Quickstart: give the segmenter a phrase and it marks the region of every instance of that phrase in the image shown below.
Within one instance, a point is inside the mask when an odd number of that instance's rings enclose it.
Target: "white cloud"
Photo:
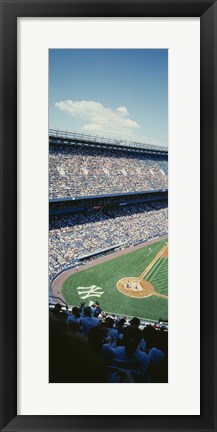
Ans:
[[[126,107],[122,106],[119,107],[115,109],[117,110],[117,111],[125,115],[128,115],[128,112]]]
[[[132,128],[137,128],[139,127],[138,123],[137,123],[134,121],[130,119],[124,119],[122,123],[124,126]]]
[[[104,135],[119,137],[123,137],[127,139],[133,138],[134,130],[140,128],[140,125],[135,121],[130,119],[128,111],[126,107],[122,106],[118,107],[114,110],[106,107],[102,104],[98,102],[92,101],[80,101],[66,100],[64,101],[56,102],[55,106],[61,110],[69,114],[75,118],[82,119],[84,122],[82,129],[86,131],[99,133]]]

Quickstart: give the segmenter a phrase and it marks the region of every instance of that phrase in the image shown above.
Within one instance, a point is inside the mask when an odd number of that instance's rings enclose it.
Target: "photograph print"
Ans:
[[[49,49],[49,263],[49,383],[168,383],[168,151],[168,49]]]

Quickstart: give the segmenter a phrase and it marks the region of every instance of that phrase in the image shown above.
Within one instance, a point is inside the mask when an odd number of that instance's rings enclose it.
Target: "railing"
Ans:
[[[54,203],[62,201],[63,202],[72,201],[89,200],[106,198],[125,197],[137,195],[139,196],[145,194],[151,194],[164,193],[168,193],[168,189],[163,188],[165,189],[146,190],[140,191],[122,192],[102,194],[94,195],[83,195],[60,198],[50,198],[49,201],[50,203]]]
[[[96,135],[95,136],[82,133],[74,132],[66,130],[56,129],[49,129],[49,138],[59,138],[69,140],[69,139],[79,141],[90,143],[96,143],[103,144],[120,146],[125,147],[133,147],[137,149],[149,150],[154,151],[168,153],[168,148],[161,146],[157,146],[150,144],[133,141],[110,138],[105,137]]]
[[[68,304],[61,298],[57,296],[49,295],[49,300],[50,298],[53,299],[57,299],[58,300],[65,305],[67,311],[68,309]],[[49,302],[50,304],[50,301]],[[54,303],[55,305],[55,302]]]

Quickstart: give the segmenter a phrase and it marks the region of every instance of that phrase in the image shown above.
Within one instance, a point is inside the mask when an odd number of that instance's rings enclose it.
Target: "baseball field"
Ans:
[[[78,271],[75,271],[62,282],[61,291],[63,297],[69,305],[79,305],[82,300],[87,304],[91,302],[99,301],[102,308],[106,312],[139,317],[148,320],[168,319],[168,250],[167,241],[164,239],[140,248],[123,253],[119,256],[111,257],[105,261],[101,262],[97,259],[97,265],[94,261]]]

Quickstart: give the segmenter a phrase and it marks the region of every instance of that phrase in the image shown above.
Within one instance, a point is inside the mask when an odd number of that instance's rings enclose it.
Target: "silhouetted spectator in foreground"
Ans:
[[[83,310],[84,312],[84,317],[82,317],[80,322],[81,324],[82,333],[85,335],[89,335],[88,334],[91,329],[92,328],[97,326],[100,325],[100,321],[98,318],[92,317],[92,311],[90,306],[84,306]]]
[[[105,338],[107,333],[107,329],[99,326],[97,326],[91,328],[88,334],[88,340],[93,349],[97,352],[100,353],[102,347],[105,342]]]
[[[62,311],[61,306],[59,303],[56,303],[54,308],[53,309],[49,309],[49,321],[52,321],[57,324],[60,322],[66,323],[67,313],[64,311]]]
[[[139,328],[140,323],[140,319],[136,317],[135,317],[131,319],[130,324],[132,326],[136,328]]]
[[[81,315],[82,318],[84,315],[84,310],[85,302],[81,302],[79,310]]]
[[[94,353],[86,339],[80,335],[76,335],[71,333],[69,326],[60,324],[57,326],[50,322],[49,343],[49,383],[96,383],[107,382],[107,373],[104,364],[100,358]]]
[[[135,328],[129,327],[128,332],[124,336],[123,342],[125,346],[120,346],[114,349],[113,350],[113,359],[110,365],[116,367],[120,369],[125,369],[132,373],[142,374],[145,377],[148,369],[149,361],[147,354],[137,349],[141,338],[141,333]]]
[[[112,342],[117,340],[118,336],[118,331],[115,327],[114,329],[114,319],[110,317],[107,317],[106,320],[107,327],[108,331],[107,334],[107,338],[111,338],[112,340]]]
[[[80,311],[78,307],[73,307],[72,310],[71,316],[70,314],[67,319],[67,324],[68,324],[72,325],[71,324],[76,322],[77,323],[80,325]]]
[[[168,382],[168,360],[167,356],[168,344],[168,333],[160,330],[160,331],[155,330],[150,334],[148,338],[149,348],[149,352],[148,356],[149,360],[149,367],[148,371],[149,381],[155,383],[164,383]]]

